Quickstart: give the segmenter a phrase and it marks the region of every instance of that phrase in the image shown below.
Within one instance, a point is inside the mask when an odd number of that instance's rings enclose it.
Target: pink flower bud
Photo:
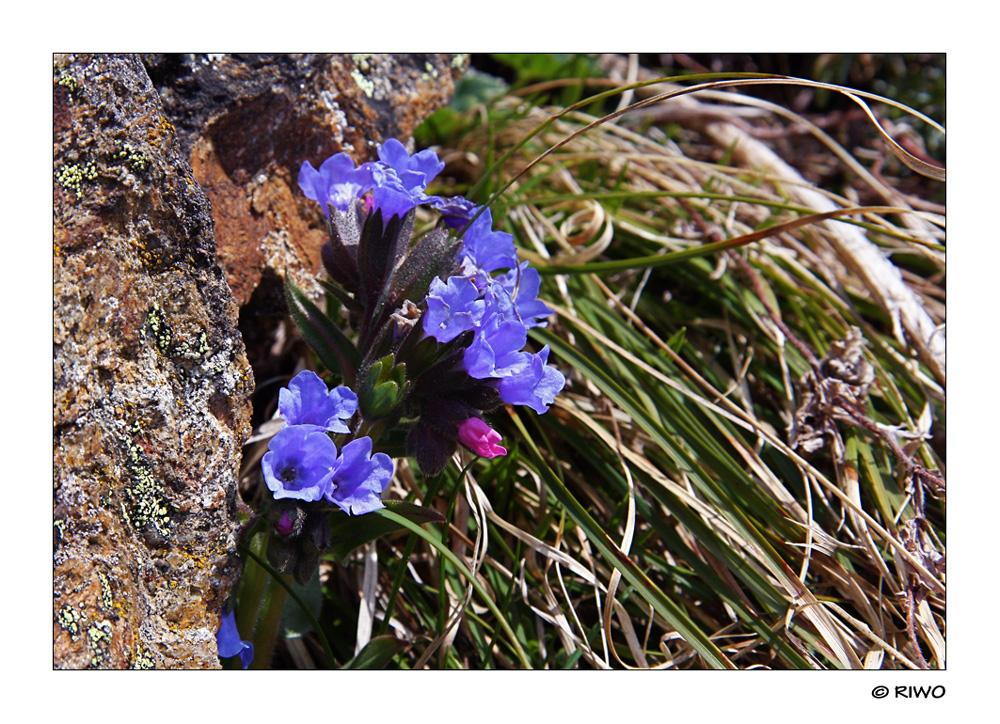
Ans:
[[[275,524],[275,529],[280,535],[287,536],[292,532],[294,526],[294,522],[291,515],[288,510],[283,511],[279,520]]]
[[[472,417],[460,424],[458,430],[459,441],[479,455],[488,458],[493,458],[507,453],[507,449],[497,444],[501,439],[501,435],[490,427],[486,422],[479,418]]]

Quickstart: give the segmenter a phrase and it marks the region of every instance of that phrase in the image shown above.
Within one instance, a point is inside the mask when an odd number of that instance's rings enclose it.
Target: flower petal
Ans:
[[[459,440],[477,454],[487,458],[492,458],[506,454],[508,450],[498,444],[501,439],[501,435],[480,418],[472,417],[460,424],[458,430]]]
[[[285,421],[285,426],[296,425],[315,425],[333,432],[348,433],[349,429],[344,420],[348,419],[356,412],[358,403],[356,394],[347,387],[339,387],[329,391],[326,384],[316,373],[309,370],[303,370],[290,381],[288,387],[279,391],[278,412]]]
[[[235,620],[235,611],[231,611],[222,615],[219,629],[216,636],[219,658],[227,658],[239,655],[244,669],[248,668],[253,659],[254,653],[253,644],[248,641],[240,639]]]
[[[384,507],[380,495],[387,488],[394,471],[392,459],[384,453],[371,454],[373,444],[370,437],[361,437],[347,444],[342,448],[340,456],[335,463],[332,483],[325,497],[350,514],[357,515],[373,511]]]
[[[268,447],[269,451],[262,458],[262,468],[266,485],[272,492],[275,499],[292,498],[307,501],[319,501],[329,489],[337,456],[337,447],[323,429],[313,425],[293,425],[281,429],[270,441]]]

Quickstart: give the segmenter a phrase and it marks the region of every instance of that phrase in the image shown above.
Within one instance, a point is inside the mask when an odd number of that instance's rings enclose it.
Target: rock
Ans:
[[[281,339],[287,319],[281,281],[287,275],[315,299],[322,297],[313,277],[321,268],[319,250],[328,236],[319,207],[300,192],[296,183],[300,166],[306,159],[316,167],[332,154],[345,150],[359,163],[376,158],[375,145],[392,136],[407,142],[418,124],[452,97],[455,79],[467,68],[468,56],[441,54],[305,54],[215,55],[161,54],[142,57],[182,145],[190,159],[195,180],[203,186],[213,207],[218,258],[241,311],[240,326],[257,379],[267,380],[283,372],[280,360],[274,353],[275,342]]]
[[[221,608],[239,578],[235,510],[241,446],[249,434],[254,377],[246,349],[260,379],[273,373],[273,349],[287,318],[280,279],[287,275],[318,297],[312,275],[318,271],[326,227],[317,206],[299,193],[295,179],[303,159],[317,165],[330,155],[345,149],[359,162],[375,158],[375,144],[393,136],[405,141],[424,118],[449,99],[468,58],[460,55],[148,55],[144,56],[56,55],[54,61],[54,661],[56,668],[218,668],[215,638]]]
[[[237,307],[216,258],[212,211],[144,67],[137,56],[56,55],[54,61],[54,662],[56,668],[218,668],[216,634],[220,611],[240,573],[235,553],[237,479],[241,444],[248,437],[253,376],[237,326]]]

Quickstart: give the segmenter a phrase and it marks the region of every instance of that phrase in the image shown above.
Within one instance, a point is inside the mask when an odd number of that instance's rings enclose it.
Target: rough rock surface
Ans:
[[[54,62],[54,665],[59,668],[218,667],[215,637],[220,609],[240,574],[234,554],[236,486],[241,445],[249,433],[254,375],[265,380],[276,371],[272,355],[286,319],[280,279],[287,275],[310,291],[308,280],[319,268],[326,227],[317,206],[299,194],[295,180],[302,160],[318,164],[342,149],[360,162],[375,158],[374,145],[392,136],[407,141],[418,123],[449,99],[468,58],[461,55],[353,55],[56,55]]]
[[[249,434],[249,394],[255,385],[237,326],[237,308],[216,259],[210,204],[196,181],[151,81],[138,56],[58,55],[54,60],[54,664],[58,668],[218,668],[216,636],[220,610],[237,578],[235,500],[241,444]]]
[[[467,68],[468,56],[448,54],[207,54],[161,54],[142,57],[190,159],[196,181],[203,186],[212,205],[218,258],[241,311],[240,326],[257,379],[267,380],[280,373],[272,350],[285,318],[281,281],[286,275],[317,299],[322,292],[311,280],[321,267],[319,249],[328,237],[318,206],[300,193],[296,181],[302,161],[309,160],[316,168],[332,154],[345,150],[359,163],[376,158],[375,145],[392,136],[407,142],[417,125],[452,97],[455,79]]]

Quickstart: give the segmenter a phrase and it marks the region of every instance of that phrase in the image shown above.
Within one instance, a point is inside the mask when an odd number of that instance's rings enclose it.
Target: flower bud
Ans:
[[[486,422],[479,418],[473,417],[466,420],[459,425],[458,431],[459,441],[477,454],[487,458],[492,458],[507,454],[507,449],[498,444],[502,440],[501,435],[490,427]]]

